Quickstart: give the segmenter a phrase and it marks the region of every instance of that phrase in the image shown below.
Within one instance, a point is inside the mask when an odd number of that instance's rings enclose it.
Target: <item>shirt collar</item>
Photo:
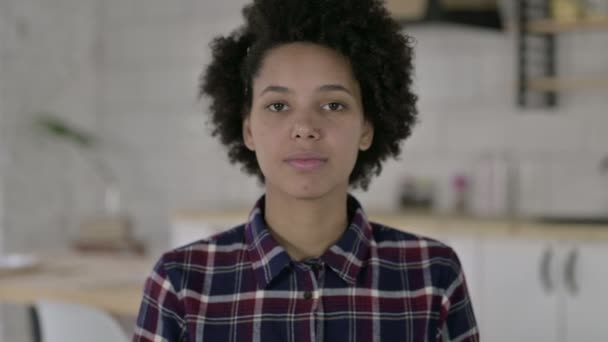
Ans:
[[[348,227],[338,241],[319,258],[346,282],[350,285],[355,285],[358,273],[369,256],[369,251],[372,232],[371,226],[363,209],[358,201],[348,193],[347,203],[349,222]],[[271,235],[264,218],[264,207],[265,199],[263,195],[256,203],[250,214],[245,230],[245,240],[252,265],[259,288],[266,288],[275,277],[291,264],[292,259]]]

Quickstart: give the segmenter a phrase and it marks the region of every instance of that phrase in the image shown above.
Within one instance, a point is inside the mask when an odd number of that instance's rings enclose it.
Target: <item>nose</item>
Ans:
[[[300,119],[294,123],[293,128],[292,135],[292,139],[305,140],[318,140],[320,137],[320,133],[318,128],[312,123],[310,119]]]

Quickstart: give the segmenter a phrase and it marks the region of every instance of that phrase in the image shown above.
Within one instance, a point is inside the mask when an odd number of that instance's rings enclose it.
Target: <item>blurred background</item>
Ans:
[[[0,342],[44,340],[44,319],[35,308],[40,299],[77,302],[113,315],[129,335],[140,298],[142,282],[161,252],[244,221],[253,202],[264,192],[255,179],[245,176],[227,160],[226,151],[211,135],[206,123],[206,102],[197,98],[198,77],[210,60],[208,44],[218,34],[227,34],[242,23],[240,10],[247,1],[141,0],[0,0],[0,255]],[[608,166],[608,0],[468,0],[408,1],[390,0],[386,3],[407,34],[415,38],[415,83],[419,98],[420,121],[398,161],[389,161],[367,192],[353,191],[373,217],[453,244],[465,267],[483,337],[489,341],[608,341],[608,332],[602,325],[608,298]]]

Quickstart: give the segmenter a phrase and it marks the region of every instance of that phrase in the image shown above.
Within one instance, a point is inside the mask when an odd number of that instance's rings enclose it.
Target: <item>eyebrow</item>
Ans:
[[[353,93],[345,87],[339,84],[328,84],[320,86],[318,89],[317,87],[317,92],[342,91],[354,97]],[[259,96],[261,96],[268,92],[276,92],[286,94],[293,93],[293,90],[283,86],[274,85],[270,85],[261,92]]]

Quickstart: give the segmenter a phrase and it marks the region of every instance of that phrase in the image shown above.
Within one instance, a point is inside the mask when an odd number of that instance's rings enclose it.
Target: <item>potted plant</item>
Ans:
[[[37,117],[36,125],[42,132],[50,137],[67,142],[75,146],[92,165],[96,173],[102,182],[104,189],[104,196],[103,215],[84,220],[80,225],[79,236],[74,243],[75,247],[81,250],[102,250],[121,251],[128,250],[143,253],[143,247],[132,239],[131,219],[121,211],[120,193],[117,179],[112,171],[101,157],[101,144],[99,138],[88,132],[72,125],[65,120],[51,114],[43,113]]]

